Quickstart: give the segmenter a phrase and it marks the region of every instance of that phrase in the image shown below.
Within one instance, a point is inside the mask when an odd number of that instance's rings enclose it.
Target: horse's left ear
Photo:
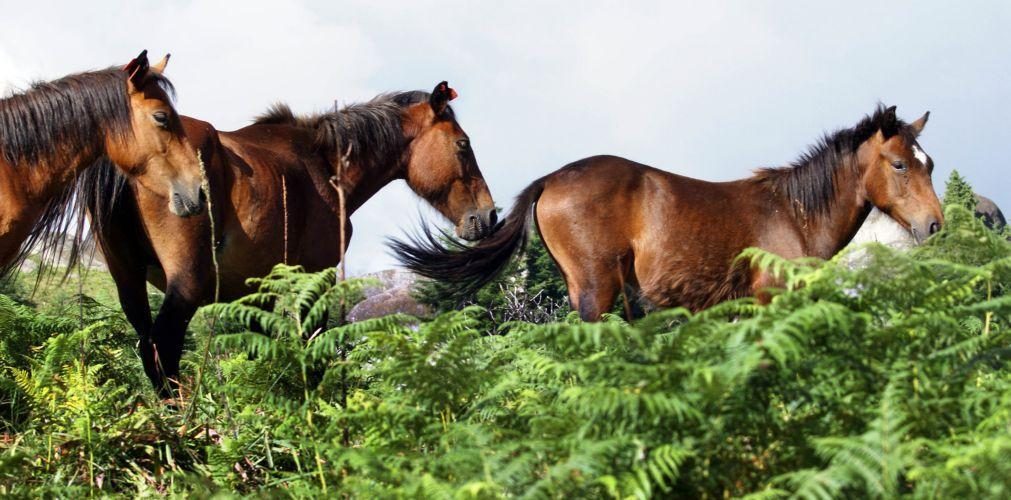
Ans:
[[[433,90],[430,97],[430,105],[437,116],[442,114],[448,105],[448,102],[454,99],[458,96],[457,92],[453,89],[449,87],[448,82],[444,81],[438,84]]]
[[[141,88],[143,83],[147,76],[150,66],[147,56],[147,50],[143,50],[139,55],[128,63],[123,69],[128,75],[128,81],[132,86],[134,90]]]
[[[921,134],[925,126],[928,121],[930,113],[928,110],[924,115],[909,125],[911,126],[917,135]]]
[[[881,128],[886,129],[886,133],[895,129],[898,121],[897,114],[897,106],[889,106],[884,112],[882,126]]]

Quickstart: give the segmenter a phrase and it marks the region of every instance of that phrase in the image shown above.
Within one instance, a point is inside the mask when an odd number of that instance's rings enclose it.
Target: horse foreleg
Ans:
[[[118,297],[122,309],[128,321],[135,330],[140,338],[144,339],[149,335],[152,324],[151,311],[147,293],[147,284],[145,276],[145,262],[134,255],[122,252],[120,248],[110,250],[104,250],[108,270],[116,285]]]
[[[152,327],[147,342],[142,342],[142,355],[145,371],[162,397],[170,397],[179,386],[180,361],[187,327],[200,304],[201,295],[194,290],[186,290],[169,281],[164,300]]]

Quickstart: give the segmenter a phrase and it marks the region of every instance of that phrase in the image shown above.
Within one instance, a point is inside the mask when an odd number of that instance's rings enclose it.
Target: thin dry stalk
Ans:
[[[347,217],[345,195],[342,183],[344,173],[348,168],[350,155],[353,151],[350,143],[340,159],[334,176],[330,177],[330,183],[337,193],[338,199],[339,225],[339,269],[337,275],[338,284],[346,279],[346,221]],[[342,408],[347,409],[347,384],[346,375],[347,345],[342,345],[340,351],[342,369],[341,374],[341,402]],[[338,316],[338,324],[344,324],[346,320],[346,300],[343,296],[339,304]],[[350,431],[346,424],[342,431],[342,442],[345,447],[350,447]]]
[[[288,236],[289,232],[288,227],[288,216],[287,195],[286,176],[282,175],[281,179],[282,181],[282,189],[283,221],[283,262],[286,266],[288,263]]]
[[[207,202],[206,210],[208,215],[210,235],[210,250],[215,279],[214,298],[215,303],[219,301],[220,293],[220,278],[219,265],[216,253],[215,244],[216,233],[211,191],[205,166],[199,148],[197,154],[201,177],[201,188],[204,192]],[[183,426],[187,425],[194,412],[201,388],[203,376],[210,359],[210,349],[213,338],[216,317],[212,317],[208,320],[208,337],[203,350],[201,362],[195,379],[190,403],[183,421]]]

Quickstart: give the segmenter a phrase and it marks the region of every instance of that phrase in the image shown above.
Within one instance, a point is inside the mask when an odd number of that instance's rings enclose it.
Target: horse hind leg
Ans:
[[[579,313],[580,318],[584,321],[589,322],[599,321],[604,313],[610,312],[613,307],[618,294],[621,289],[621,281],[613,274],[586,273],[570,269],[564,273],[568,290],[571,308]]]
[[[610,312],[613,307],[619,288],[616,283],[595,283],[590,287],[576,287],[574,294],[570,286],[570,301],[572,308],[578,312],[582,321],[591,322],[599,321],[604,313]]]
[[[581,319],[588,322],[599,321],[604,313],[610,312],[624,283],[621,270],[610,264],[580,261],[565,254],[560,255],[552,254],[565,280],[571,308],[579,313]]]

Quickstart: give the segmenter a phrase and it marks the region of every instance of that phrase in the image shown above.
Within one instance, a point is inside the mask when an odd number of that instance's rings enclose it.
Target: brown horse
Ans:
[[[659,307],[683,306],[696,311],[728,299],[750,295],[774,283],[770,276],[734,261],[744,248],[757,247],[791,259],[806,256],[829,258],[848,243],[874,205],[898,221],[919,240],[937,231],[942,223],[941,208],[931,183],[932,162],[916,143],[930,113],[909,125],[897,119],[894,107],[881,108],[855,126],[827,136],[788,168],[767,168],[744,180],[714,183],[680,176],[612,156],[599,156],[577,161],[532,183],[522,193],[500,229],[473,247],[441,243],[426,229],[424,238],[413,238],[411,243],[391,242],[403,265],[424,276],[457,284],[462,291],[473,291],[497,275],[526,241],[531,208],[543,241],[565,278],[572,306],[585,321],[595,320],[611,309],[623,284],[638,288],[646,302]]]
[[[296,118],[286,106],[278,105],[252,125],[233,132],[219,132],[206,122],[184,117],[183,126],[200,149],[211,187],[210,212],[213,217],[214,241],[210,240],[212,220],[205,216],[183,220],[167,215],[163,197],[130,183],[121,191],[124,181],[107,166],[89,175],[88,205],[98,240],[116,284],[123,310],[141,338],[141,354],[147,374],[164,395],[178,375],[186,326],[199,306],[215,300],[232,300],[250,292],[246,279],[266,275],[276,263],[298,264],[313,272],[340,262],[340,227],[344,223],[346,239],[351,239],[350,221],[340,219],[337,195],[329,181],[345,156],[348,164],[342,175],[347,217],[385,185],[400,178],[450,220],[456,222],[458,235],[471,239],[483,238],[495,224],[494,205],[467,139],[448,103],[456,94],[444,81],[431,94],[419,91],[380,95],[371,101],[326,113]],[[144,278],[165,292],[165,300],[153,323]],[[211,248],[216,255],[221,291],[216,295],[216,278]],[[109,193],[125,192],[124,196],[110,198]]]
[[[77,176],[100,157],[110,157],[125,174],[147,190],[169,200],[163,208],[181,216],[193,215],[201,211],[199,163],[194,150],[188,141],[169,97],[173,87],[162,74],[169,57],[150,67],[145,51],[124,67],[71,75],[54,81],[34,83],[29,90],[0,100],[0,274],[5,275],[17,267],[35,243],[43,243],[45,253],[57,246],[72,219],[68,207],[73,202]]]

